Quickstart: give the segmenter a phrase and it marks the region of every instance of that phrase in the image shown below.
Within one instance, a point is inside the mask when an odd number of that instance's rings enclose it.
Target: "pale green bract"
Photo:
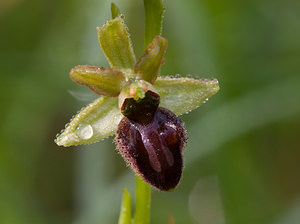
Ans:
[[[160,96],[160,106],[170,110],[177,115],[187,113],[198,107],[210,97],[219,91],[218,81],[215,79],[196,79],[185,77],[178,78],[168,77],[157,77],[157,76],[167,44],[167,40],[160,36],[156,36],[150,43],[141,57],[136,61],[130,38],[125,25],[121,16],[118,16],[113,19],[108,21],[104,26],[98,29],[99,43],[108,61],[112,68],[111,70],[90,66],[78,66],[71,70],[70,75],[73,80],[78,83],[89,87],[95,92],[99,94],[106,94],[106,96],[101,96],[78,113],[58,136],[55,141],[60,146],[69,146],[94,143],[115,134],[119,123],[123,116],[119,108],[118,101],[118,97],[111,97],[125,90],[126,83],[129,83],[135,80],[141,84],[138,90],[129,89],[125,95],[134,98],[138,97],[139,92],[151,89],[155,90]],[[144,85],[142,80],[148,81],[150,86]],[[106,76],[110,74],[114,76],[110,78]],[[104,83],[96,83],[99,81]]]

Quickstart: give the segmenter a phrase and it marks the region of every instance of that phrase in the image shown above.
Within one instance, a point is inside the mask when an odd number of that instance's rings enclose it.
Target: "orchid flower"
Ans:
[[[144,53],[136,60],[128,30],[120,14],[113,19],[107,21],[104,26],[97,28],[99,42],[103,52],[111,68],[107,68],[85,65],[75,66],[70,72],[70,78],[77,83],[89,87],[92,91],[101,96],[81,110],[58,136],[55,141],[60,146],[70,146],[94,143],[116,134],[115,140],[118,150],[130,167],[147,182],[158,190],[167,191],[174,189],[181,179],[183,166],[183,150],[186,144],[187,136],[183,122],[177,116],[189,112],[198,107],[210,97],[219,91],[219,87],[217,79],[197,79],[185,77],[180,78],[168,76],[162,77],[158,76],[160,67],[164,62],[164,54],[167,48],[167,40],[161,36],[156,36],[147,47]]]

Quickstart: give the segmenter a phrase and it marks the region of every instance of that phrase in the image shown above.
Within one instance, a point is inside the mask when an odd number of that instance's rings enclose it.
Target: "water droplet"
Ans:
[[[91,125],[83,125],[81,126],[80,126],[77,128],[78,132],[78,134],[81,138],[86,140],[91,138],[93,135],[93,129]]]

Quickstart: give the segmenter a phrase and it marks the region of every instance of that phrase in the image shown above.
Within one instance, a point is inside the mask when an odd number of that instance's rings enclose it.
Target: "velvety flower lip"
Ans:
[[[186,130],[181,120],[169,110],[159,107],[160,97],[157,93],[146,89],[146,86],[141,85],[141,91],[146,91],[143,95],[143,99],[126,98],[121,107],[121,111],[124,117],[119,124],[115,139],[117,149],[130,167],[147,182],[157,189],[163,191],[169,191],[176,187],[181,179],[183,166],[183,157],[182,152],[186,142]],[[129,85],[129,93],[136,94],[136,89],[136,85]]]
[[[117,146],[117,148],[129,166],[147,182],[160,191],[169,191],[175,188],[181,179],[183,167],[183,157],[182,153],[186,143],[186,131],[184,125],[180,119],[169,110],[159,107],[152,121],[145,125],[132,121],[126,117],[122,119],[119,125],[115,139]]]
[[[177,116],[189,112],[198,107],[210,97],[219,91],[219,85],[217,79],[196,79],[185,77],[158,77],[160,67],[164,62],[164,54],[167,48],[167,40],[161,36],[157,36],[150,42],[142,56],[136,60],[128,30],[120,14],[113,19],[109,20],[101,27],[97,28],[99,44],[111,68],[106,68],[87,65],[79,65],[70,70],[70,78],[78,84],[87,86],[100,97],[78,112],[66,127],[57,137],[54,141],[61,146],[70,146],[94,143],[110,136],[116,134],[115,140],[117,148],[131,168],[146,181],[158,190],[168,191],[176,187],[182,175],[183,163],[183,149],[186,143],[186,131],[183,123]]]

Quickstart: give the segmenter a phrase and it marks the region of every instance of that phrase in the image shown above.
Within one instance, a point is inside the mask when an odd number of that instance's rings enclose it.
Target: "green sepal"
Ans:
[[[155,81],[158,75],[160,66],[162,64],[163,60],[163,56],[167,48],[167,40],[164,38],[160,36],[156,36],[148,46],[143,55],[138,59],[134,69],[134,72],[137,78],[140,79],[145,80],[153,84]]]
[[[120,15],[113,19],[107,21],[105,25],[101,27],[97,27],[99,43],[105,56],[111,67],[119,69],[119,70],[128,72],[128,70],[133,70],[136,60],[133,50],[131,40],[125,24],[123,20]]]
[[[203,103],[207,101],[208,98],[215,94],[219,91],[219,87],[218,80],[214,79],[199,79],[187,78],[183,77],[181,78],[163,77],[159,77],[154,84],[154,87],[160,96],[160,107],[163,107],[172,111],[174,114],[179,115],[190,112],[192,110],[198,107]]]
[[[101,96],[93,102],[86,107],[81,110],[71,121],[67,126],[65,130],[57,137],[55,141],[57,145],[62,146],[70,146],[75,145],[88,144],[93,143],[108,137],[112,135],[116,132],[118,124],[123,116],[118,108],[118,98],[113,98],[109,97]]]
[[[123,191],[123,197],[122,202],[118,224],[131,224],[132,219],[131,210],[131,198],[130,194],[126,188],[124,188]]]
[[[85,65],[80,65],[73,68],[70,72],[70,78],[75,82],[81,85],[84,85],[90,88],[93,92],[97,94],[111,97],[115,97],[119,95],[121,88],[125,81],[125,77],[122,72],[116,69],[112,68],[107,68]]]

